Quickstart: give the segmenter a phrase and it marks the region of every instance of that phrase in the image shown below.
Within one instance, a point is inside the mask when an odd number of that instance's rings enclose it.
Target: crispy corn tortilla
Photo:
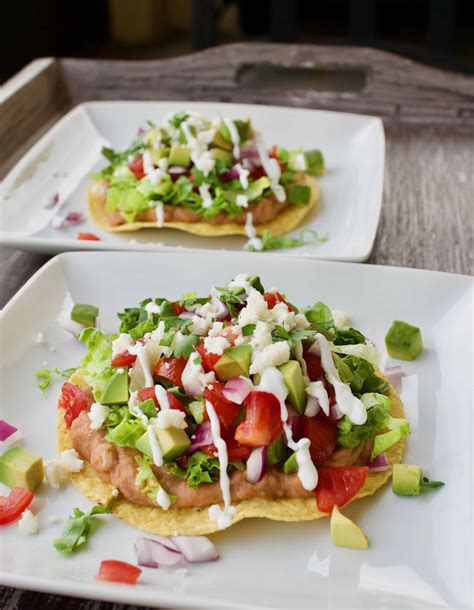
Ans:
[[[271,230],[273,236],[278,236],[288,233],[297,227],[306,215],[313,211],[318,212],[320,207],[320,187],[314,178],[300,173],[299,184],[308,185],[311,189],[311,200],[309,204],[292,204],[284,208],[271,222],[256,225],[257,235],[262,235],[263,231],[267,229]],[[109,232],[133,232],[145,228],[158,228],[155,222],[137,222],[124,224],[113,227],[109,225],[105,212],[105,204],[106,190],[100,188],[100,182],[95,182],[89,187],[87,195],[89,214],[95,224],[102,229]],[[200,236],[213,237],[233,235],[246,235],[244,226],[233,222],[216,225],[205,222],[164,222],[164,228],[173,228]]]
[[[81,472],[69,474],[71,481],[85,496],[102,505],[110,505],[113,513],[125,521],[141,530],[166,536],[178,533],[182,535],[206,535],[219,531],[217,524],[209,519],[207,507],[170,509],[165,511],[158,507],[151,507],[135,504],[122,497],[115,497],[112,493],[115,489],[113,485],[102,482],[90,464],[86,461]],[[233,524],[247,518],[265,518],[278,521],[301,521],[317,519],[328,515],[317,510],[315,496],[310,498],[273,500],[258,498],[241,501],[234,505],[237,510],[232,519]],[[405,441],[401,440],[385,452],[390,468],[383,472],[369,473],[365,484],[354,499],[372,495],[391,477],[393,464],[401,462]],[[64,420],[63,413],[59,409],[58,426],[58,446],[60,451],[71,448],[72,444]],[[399,418],[404,416],[403,406],[397,391],[390,385],[390,397],[392,401],[391,416]],[[87,386],[80,374],[76,372],[69,381],[84,390]]]

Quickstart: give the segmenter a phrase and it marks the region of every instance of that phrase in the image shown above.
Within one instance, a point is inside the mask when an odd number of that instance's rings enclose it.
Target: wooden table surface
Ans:
[[[386,136],[386,164],[382,213],[374,249],[368,263],[437,270],[465,274],[473,273],[474,151],[474,78],[426,67],[395,55],[373,49],[300,45],[274,45],[259,43],[229,45],[174,59],[140,62],[42,59],[29,65],[5,86],[3,107],[0,113],[0,177],[4,176],[25,151],[64,113],[81,101],[105,99],[204,100],[257,103],[336,110],[378,115],[383,119]],[[6,588],[0,588],[0,609],[19,610],[36,608],[96,610],[132,608],[124,605],[76,599]],[[48,260],[49,256],[1,248],[0,306],[4,305],[33,273]],[[357,84],[348,91],[340,90],[343,80]],[[329,91],[317,89],[320,82],[331,82]],[[336,77],[335,81],[328,81],[328,74]]]

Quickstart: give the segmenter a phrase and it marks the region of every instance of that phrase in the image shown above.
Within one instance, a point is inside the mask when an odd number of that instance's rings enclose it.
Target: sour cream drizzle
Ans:
[[[171,504],[171,500],[168,493],[160,486],[157,493],[156,497],[156,501],[161,508],[166,511],[170,508]]]
[[[155,395],[158,402],[161,410],[171,409],[170,408],[170,404],[168,395],[166,390],[162,386],[157,384],[156,386],[155,384]]]
[[[271,182],[270,186],[277,200],[282,203],[286,200],[286,194],[284,189],[279,183],[281,172],[278,160],[269,158],[266,148],[261,136],[256,136],[256,147],[264,170]]]
[[[157,467],[161,467],[163,464],[163,456],[162,451],[155,432],[153,424],[147,427],[147,432],[150,443],[153,458],[153,462]]]
[[[255,248],[255,250],[259,251],[263,250],[263,243],[261,239],[257,237],[255,228],[253,224],[253,216],[251,212],[248,212],[246,216],[245,231],[246,234],[249,239],[244,246],[245,249],[249,249],[251,247]]]
[[[158,228],[162,228],[164,224],[164,205],[162,201],[158,201],[156,207],[156,225]]]
[[[289,448],[296,452],[296,459],[298,466],[298,477],[304,489],[309,490],[315,489],[318,483],[318,473],[309,453],[310,440],[306,438],[302,438],[297,443],[293,440],[291,427],[288,423],[288,411],[285,402],[288,394],[288,390],[284,382],[282,373],[275,367],[269,367],[262,372],[260,383],[256,389],[260,391],[271,393],[276,396],[280,403],[280,415],[286,439],[286,443]]]
[[[211,430],[214,444],[217,449],[218,455],[220,474],[219,482],[224,502],[224,510],[217,505],[210,506],[209,515],[210,519],[217,521],[220,530],[229,527],[232,523],[232,517],[235,512],[235,508],[231,506],[230,481],[227,471],[228,463],[228,459],[227,446],[220,433],[220,423],[214,408],[210,402],[206,400],[205,404],[211,425]]]
[[[233,155],[235,159],[239,159],[240,155],[240,137],[237,129],[234,122],[228,118],[224,118],[224,122],[229,132],[233,146]]]
[[[327,376],[329,382],[333,385],[337,404],[341,412],[349,417],[352,423],[357,425],[361,425],[365,423],[367,419],[367,413],[363,404],[358,398],[353,395],[349,386],[341,381],[333,360],[328,341],[323,335],[318,333],[315,337],[315,341],[309,350],[312,354],[320,355],[322,367]]]
[[[154,382],[152,374],[147,351],[146,346],[142,344],[138,342],[128,348],[129,354],[136,355],[139,362],[142,367],[145,379],[145,387],[149,387],[154,385]]]

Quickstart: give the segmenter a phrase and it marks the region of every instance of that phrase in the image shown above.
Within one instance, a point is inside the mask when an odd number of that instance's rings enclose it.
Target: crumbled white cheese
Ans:
[[[295,319],[294,317],[295,324],[294,328],[297,330],[303,330],[309,327],[311,325],[310,324],[304,314],[297,313],[299,314],[295,314]]]
[[[298,153],[293,159],[292,164],[292,168],[297,171],[305,171],[307,166],[305,157],[303,153]]]
[[[78,452],[74,449],[69,449],[61,452],[60,457],[61,464],[67,472],[71,472],[76,473],[81,471],[84,465],[84,461],[80,458]]]
[[[251,288],[245,307],[239,312],[239,325],[244,326],[248,324],[255,324],[260,320],[266,321],[270,318],[267,304],[260,292],[255,289]]]
[[[96,430],[100,429],[103,424],[109,413],[109,408],[108,406],[93,402],[89,411],[88,416],[91,422],[90,427],[91,429]]]
[[[227,288],[244,288],[245,291],[248,295],[253,288],[248,280],[248,275],[244,273],[240,273],[232,280],[227,284]]]
[[[222,355],[227,348],[231,346],[229,342],[225,337],[219,336],[221,337],[211,337],[209,336],[204,339],[204,346],[207,352],[218,355]]]
[[[248,198],[246,195],[242,194],[238,194],[236,198],[236,203],[239,207],[244,208],[248,208]]]
[[[181,577],[182,576],[184,577],[188,575],[189,571],[189,569],[187,568],[180,568],[175,571],[175,574]]]
[[[268,367],[276,367],[288,361],[290,357],[290,350],[288,342],[284,341],[280,341],[267,346],[260,351],[253,353],[253,361],[250,368],[250,374],[261,373]]]
[[[120,493],[120,491],[116,488],[114,488],[111,492],[112,497],[118,497]]]
[[[160,314],[162,308],[153,301],[151,301],[145,305],[145,309],[148,315],[148,319],[152,319],[154,313],[155,314]]]
[[[349,316],[346,312],[338,310],[333,310],[332,313],[334,322],[336,327],[346,327],[350,325],[351,321]]]
[[[65,468],[61,462],[56,459],[44,462],[45,479],[52,489],[59,489],[64,482],[67,478],[67,473]]]
[[[57,523],[61,521],[61,519],[59,516],[55,515],[49,515],[47,519],[48,523],[53,524]]]
[[[158,326],[150,335],[149,339],[152,341],[159,343],[162,339],[164,335],[165,331],[165,326],[164,321],[160,321],[159,325]]]
[[[182,380],[183,386],[187,394],[195,397],[203,395],[204,388],[210,383],[215,380],[215,372],[205,373],[200,362],[200,355],[195,351],[193,351],[190,356],[183,371],[181,378]]]
[[[38,533],[39,529],[39,520],[37,516],[32,513],[28,508],[23,512],[18,524],[20,533],[23,535],[32,535]]]
[[[176,409],[166,409],[164,410],[160,410],[156,418],[156,424],[158,428],[163,429],[169,428],[171,427],[183,429],[187,427],[185,420],[185,413]]]
[[[205,318],[199,317],[201,316],[193,315],[192,322],[189,328],[190,333],[197,335],[205,335],[208,329],[208,324]]]
[[[252,336],[251,339],[252,346],[260,350],[272,343],[272,325],[267,323],[263,321],[258,321]]]
[[[221,335],[223,330],[223,322],[221,321],[215,321],[209,331],[208,336],[211,337],[217,337]]]
[[[122,353],[127,350],[129,346],[133,344],[134,341],[130,335],[126,333],[121,333],[116,339],[112,341],[112,357]]]
[[[45,342],[44,336],[43,333],[39,332],[37,335],[35,340],[37,344],[44,344]]]
[[[276,324],[282,326],[287,330],[292,330],[295,325],[295,316],[294,312],[289,311],[288,307],[285,302],[280,302],[273,307],[270,311],[272,318]]]
[[[205,151],[200,154],[193,152],[191,154],[191,158],[197,169],[203,172],[204,176],[208,176],[209,173],[214,169],[215,165],[215,160],[212,155],[209,151]]]

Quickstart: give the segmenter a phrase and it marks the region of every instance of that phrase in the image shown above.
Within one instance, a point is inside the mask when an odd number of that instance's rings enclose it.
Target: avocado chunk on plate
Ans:
[[[309,186],[301,184],[293,184],[290,188],[288,195],[288,203],[293,204],[301,204],[306,205],[310,203],[311,199],[311,190]]]
[[[129,379],[127,371],[123,370],[118,370],[111,378],[105,387],[102,394],[100,402],[104,405],[123,404],[128,403],[129,397],[128,385]]]
[[[422,478],[422,470],[421,466],[404,464],[394,464],[392,476],[392,491],[398,495],[410,496],[413,495],[419,495],[421,490]]]
[[[246,344],[234,346],[226,349],[221,357],[217,362],[214,367],[215,372],[219,380],[226,381],[234,377],[243,376],[248,377],[252,353],[252,347]]]
[[[290,360],[278,368],[283,375],[283,379],[288,390],[288,397],[290,402],[298,413],[303,414],[305,410],[307,402],[307,397],[305,389],[305,383],[300,364],[294,360]]]
[[[331,514],[330,525],[331,537],[332,543],[336,546],[357,549],[367,549],[369,545],[367,537],[361,529],[352,521],[341,513],[335,505]]]
[[[96,318],[97,318],[99,313],[99,309],[95,306],[87,304],[75,304],[72,309],[70,316],[72,320],[87,327],[91,327],[94,326]]]
[[[423,344],[420,329],[403,321],[395,320],[392,324],[385,338],[386,349],[389,355],[394,358],[411,361],[415,359],[423,350]]]
[[[15,446],[6,451],[0,458],[0,482],[10,487],[20,487],[33,491],[42,483],[44,476],[43,459],[23,447]]]

